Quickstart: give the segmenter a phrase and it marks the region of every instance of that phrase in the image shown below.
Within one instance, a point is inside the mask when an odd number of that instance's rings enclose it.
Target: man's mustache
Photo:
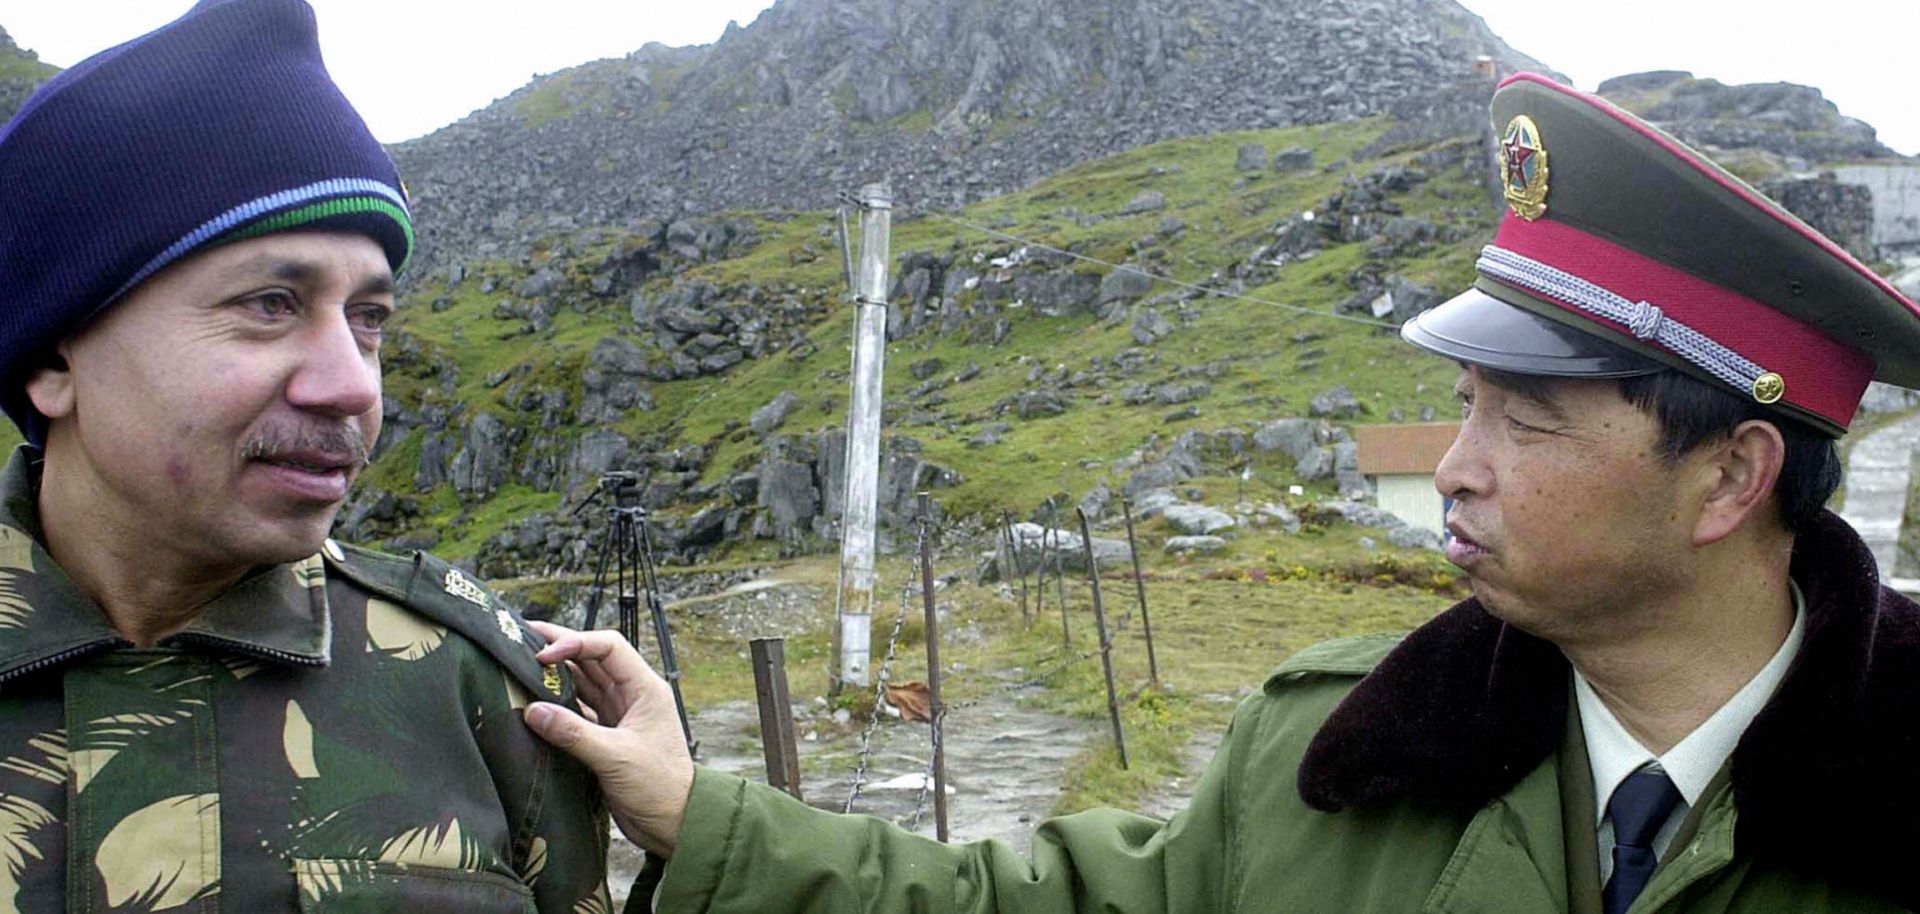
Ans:
[[[268,459],[301,454],[351,455],[360,468],[371,464],[370,447],[359,427],[351,424],[326,426],[280,422],[265,424],[244,442],[242,456],[248,459]]]

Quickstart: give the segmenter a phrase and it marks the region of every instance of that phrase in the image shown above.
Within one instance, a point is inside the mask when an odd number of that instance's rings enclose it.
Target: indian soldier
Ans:
[[[678,749],[671,699],[633,653],[606,637],[558,632],[542,660],[569,660],[589,672],[602,727],[554,705],[533,704],[528,721],[596,768],[622,827],[669,860],[638,888],[663,911],[1190,912],[1872,912],[1920,907],[1910,836],[1920,802],[1920,607],[1883,587],[1858,535],[1824,507],[1840,476],[1835,447],[1871,379],[1920,386],[1920,310],[1853,257],[1692,150],[1604,101],[1526,73],[1505,81],[1491,102],[1508,209],[1468,291],[1403,326],[1405,340],[1457,362],[1465,420],[1435,479],[1451,506],[1448,556],[1471,576],[1474,595],[1410,634],[1336,640],[1290,656],[1239,710],[1191,805],[1166,823],[1104,809],[1044,823],[1026,860],[999,843],[945,847],[874,820],[815,812],[779,792],[692,765]]]
[[[574,687],[563,671],[534,660],[540,640],[488,589],[432,556],[396,557],[334,543],[327,531],[381,428],[381,328],[395,309],[395,278],[415,245],[407,196],[392,163],[324,70],[312,11],[303,0],[205,0],[173,23],[85,60],[41,86],[0,133],[0,404],[27,438],[0,474],[0,911],[339,911],[606,912],[604,805],[586,769],[527,733],[518,711],[533,698],[570,703]]]

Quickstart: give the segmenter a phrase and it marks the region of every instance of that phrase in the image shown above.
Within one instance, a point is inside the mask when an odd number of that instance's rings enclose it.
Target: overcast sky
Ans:
[[[1884,143],[1905,154],[1920,153],[1920,66],[1920,0],[1462,0],[1512,46],[1541,60],[1589,90],[1606,77],[1651,69],[1683,69],[1727,82],[1786,81],[1817,86],[1846,113],[1875,125]],[[747,25],[768,3],[764,0],[707,0],[687,4],[658,0],[545,0],[504,3],[487,0],[312,0],[319,13],[324,52],[336,79],[382,140],[392,142],[428,134],[526,83],[533,76],[595,59],[623,55],[652,40],[672,45],[709,43],[719,38],[730,19]],[[191,6],[190,0],[0,0],[0,26],[49,62],[63,66],[162,24]]]

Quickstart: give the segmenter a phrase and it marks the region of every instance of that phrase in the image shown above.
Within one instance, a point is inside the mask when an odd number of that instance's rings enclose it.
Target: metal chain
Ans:
[[[878,729],[884,692],[890,677],[900,635],[903,628],[913,588],[910,582],[902,587],[899,612],[889,637],[885,658],[875,677],[874,704],[862,734],[856,767],[842,811],[849,814],[859,796],[871,763],[872,739]]]

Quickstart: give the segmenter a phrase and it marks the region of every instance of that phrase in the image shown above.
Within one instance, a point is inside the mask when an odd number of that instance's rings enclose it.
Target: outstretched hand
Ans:
[[[675,849],[693,780],[693,768],[669,684],[655,673],[633,647],[613,631],[580,632],[538,621],[529,623],[549,644],[537,655],[541,664],[567,663],[591,719],[555,703],[535,702],[525,709],[525,722],[538,736],[585,763],[598,778],[616,824],[628,838],[651,854],[669,858]]]

